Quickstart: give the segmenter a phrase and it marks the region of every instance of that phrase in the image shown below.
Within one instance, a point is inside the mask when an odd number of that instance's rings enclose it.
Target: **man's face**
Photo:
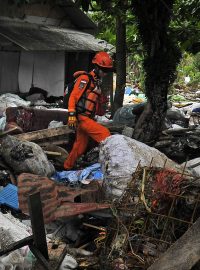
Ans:
[[[106,76],[107,74],[107,72],[106,72],[101,69],[99,69],[99,77],[102,78]]]

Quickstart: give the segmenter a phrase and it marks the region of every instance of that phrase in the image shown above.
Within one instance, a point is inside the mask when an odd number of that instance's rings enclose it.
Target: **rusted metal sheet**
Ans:
[[[67,217],[98,210],[105,209],[109,208],[109,204],[98,203],[96,198],[99,198],[100,188],[96,187],[90,187],[86,189],[65,187],[67,186],[61,184],[47,178],[31,174],[23,173],[18,178],[18,186],[19,206],[23,213],[29,214],[28,203],[28,196],[36,192],[40,192],[42,205],[43,210],[44,222],[47,223],[62,217]],[[84,202],[80,200],[83,196]],[[77,200],[82,202],[78,203],[74,201],[78,201]],[[88,199],[86,202],[86,197]]]

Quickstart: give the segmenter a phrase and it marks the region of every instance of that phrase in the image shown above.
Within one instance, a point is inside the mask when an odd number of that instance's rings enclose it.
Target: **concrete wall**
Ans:
[[[28,92],[31,86],[32,80],[33,75],[33,85],[48,91],[49,95],[59,96],[63,95],[64,87],[64,63],[65,61],[64,52],[22,52],[20,57],[19,74],[19,86],[20,92]]]
[[[47,52],[43,51],[39,52],[6,52],[0,51],[0,94],[5,93],[14,93],[19,91],[23,93],[28,92],[31,86],[33,78],[33,86],[41,88],[48,92],[48,96],[52,95],[55,96],[63,96],[64,87],[65,83],[71,82],[73,79],[73,72],[80,70],[90,71],[92,68],[91,61],[93,54],[91,53],[75,53],[55,52]],[[112,74],[111,74],[105,78],[103,82],[102,88],[108,92],[112,89]]]

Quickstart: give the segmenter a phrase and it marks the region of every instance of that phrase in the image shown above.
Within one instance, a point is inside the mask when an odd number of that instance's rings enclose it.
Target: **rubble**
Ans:
[[[0,180],[0,203],[1,211],[10,211],[24,223],[30,224],[31,213],[29,206],[31,196],[39,192],[41,200],[46,231],[49,260],[53,266],[61,263],[59,269],[131,269],[135,268],[140,270],[153,269],[190,269],[199,259],[199,231],[198,220],[200,212],[199,197],[200,186],[199,177],[199,150],[200,146],[199,136],[199,103],[178,101],[174,102],[172,108],[168,109],[164,129],[154,147],[150,147],[131,138],[133,133],[133,128],[145,105],[145,97],[137,95],[127,97],[128,105],[120,108],[112,121],[102,117],[96,119],[110,129],[112,135],[99,146],[89,145],[88,152],[77,161],[76,170],[72,172],[63,170],[63,164],[73,143],[74,132],[66,127],[67,111],[57,108],[58,104],[49,104],[46,95],[44,102],[36,99],[43,98],[41,93],[29,93],[29,98],[32,102],[22,101],[15,96],[9,96],[14,100],[20,100],[8,108],[4,106],[0,125],[2,132],[0,136],[1,143]],[[35,258],[26,246],[0,258],[0,269],[16,269],[14,265],[35,269],[42,269],[40,263],[40,256]],[[16,237],[11,240],[18,247],[18,240],[30,241],[31,230],[29,226],[28,233],[18,239],[19,232],[23,233],[23,229],[17,228]],[[3,227],[0,236],[6,241],[11,238],[10,231]],[[4,219],[0,211],[0,230]],[[12,268],[13,258],[20,263],[13,264]],[[11,222],[15,228],[15,221],[11,218]],[[44,106],[37,109],[34,105]],[[2,243],[0,243],[0,252],[2,252]]]
[[[162,168],[156,168],[151,166],[143,167],[138,164],[137,169],[133,175],[122,195],[112,203],[111,207],[113,215],[113,221],[107,229],[107,236],[104,242],[104,248],[101,250],[105,260],[101,262],[101,269],[112,265],[115,260],[120,260],[127,269],[132,269],[133,266],[138,269],[146,269],[155,262],[155,269],[190,269],[188,265],[193,266],[199,259],[199,240],[195,239],[192,248],[195,229],[198,239],[199,231],[199,226],[195,225],[189,230],[190,226],[198,219],[200,212],[199,198],[200,184],[199,179],[184,173],[179,173]],[[171,258],[168,265],[166,261],[161,259],[167,256],[160,257],[172,244],[172,248],[165,254],[170,254]],[[187,257],[187,268],[178,268],[177,262],[181,262],[178,266],[182,265],[181,259],[185,255],[184,261]],[[193,238],[187,238],[188,243],[184,243],[181,237],[185,233]],[[186,252],[179,252],[179,248],[174,248],[180,245]],[[159,256],[162,263],[164,264],[159,264]],[[175,266],[170,268],[170,264]],[[158,259],[157,264],[154,260]],[[176,240],[180,238],[180,242]],[[186,248],[190,246],[191,244],[191,248]]]
[[[27,101],[26,101],[18,96],[18,95],[7,93],[8,94],[4,94],[0,95],[0,108],[1,112],[3,112],[7,109],[5,108],[12,107],[23,106],[27,107],[31,105],[31,102]]]
[[[169,157],[178,162],[181,163],[187,159],[191,159],[199,156],[200,144],[199,133],[200,135],[200,130],[198,126],[190,126],[192,127],[184,128],[174,128],[166,130],[164,130],[158,140],[155,144],[155,147],[164,153]]]
[[[26,226],[13,217],[12,215],[8,214],[5,215],[0,212],[0,249],[6,248],[9,244],[13,243],[13,242],[21,240],[22,238],[30,236],[31,230],[31,229]],[[9,269],[16,269],[13,267],[26,267],[27,270],[32,268],[32,264],[29,262],[28,257],[28,251],[25,246],[25,248],[20,249],[14,251],[7,255],[1,256],[0,259],[0,269],[6,269],[10,267]]]
[[[55,170],[53,164],[52,164],[48,161],[47,157],[44,152],[40,146],[32,142],[22,141],[12,136],[8,135],[6,137],[2,139],[1,150],[1,154],[3,158],[13,169],[17,174],[24,172],[26,172],[38,174],[42,176],[51,176],[54,172]]]

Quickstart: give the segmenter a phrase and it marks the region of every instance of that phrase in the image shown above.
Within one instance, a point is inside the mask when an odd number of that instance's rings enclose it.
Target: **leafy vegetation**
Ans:
[[[177,69],[177,78],[174,84],[175,86],[178,85],[179,85],[180,88],[185,88],[186,85],[189,89],[191,88],[195,90],[196,89],[197,90],[200,85],[200,53],[198,53],[195,55],[193,55],[190,53],[185,52],[183,55],[182,60],[178,66]],[[186,82],[184,78],[189,77],[190,82]]]
[[[200,50],[200,7],[198,4],[199,0],[176,0],[173,9],[172,19],[170,23],[170,29],[172,37],[182,50],[182,60],[177,69],[177,78],[174,85],[178,85],[181,87],[185,87],[185,77],[190,77],[190,81],[187,85],[187,87],[196,88],[199,86],[200,78],[199,70],[200,62],[200,53],[196,53]],[[128,57],[127,62],[128,63],[127,68],[128,80],[133,81],[139,81],[141,89],[144,89],[144,83],[145,77],[142,63],[144,58],[144,52],[141,40],[139,35],[135,17],[131,9],[128,9],[126,15],[126,20],[127,28],[126,33],[127,53]],[[98,25],[99,29],[98,37],[105,40],[114,45],[116,44],[115,23],[115,15],[106,13],[99,8],[99,11],[90,12],[90,16]],[[167,8],[169,13],[169,9]]]

